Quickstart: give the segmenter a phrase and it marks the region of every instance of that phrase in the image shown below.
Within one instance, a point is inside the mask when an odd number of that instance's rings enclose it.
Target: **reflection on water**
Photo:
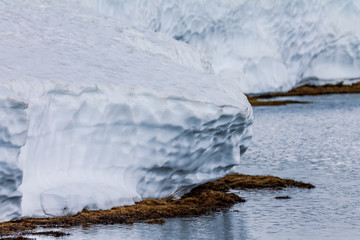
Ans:
[[[175,219],[168,220],[164,225],[153,225],[145,224],[98,226],[86,229],[78,228],[69,231],[72,235],[65,239],[360,239],[360,125],[360,95],[337,95],[290,98],[298,100],[312,101],[312,104],[271,107],[259,107],[254,109],[255,120],[254,127],[254,142],[242,160],[242,164],[236,170],[242,173],[251,174],[268,174],[297,179],[314,184],[317,188],[310,190],[289,189],[277,192],[268,191],[252,192],[237,191],[240,196],[244,197],[249,201],[237,205],[225,212],[219,212],[197,218]],[[275,196],[290,196],[292,199],[276,200]]]

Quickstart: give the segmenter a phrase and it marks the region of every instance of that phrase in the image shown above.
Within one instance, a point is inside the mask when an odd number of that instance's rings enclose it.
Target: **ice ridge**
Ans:
[[[103,13],[120,19],[135,27],[149,29],[156,32],[161,32],[178,40],[188,43],[203,52],[212,63],[215,74],[233,83],[238,82],[245,93],[259,93],[275,91],[286,91],[298,85],[307,83],[322,84],[341,82],[348,83],[360,80],[360,22],[360,2],[356,0],[291,0],[277,1],[263,0],[259,1],[245,0],[241,1],[205,0],[162,0],[154,1],[140,0],[136,1],[128,0],[83,0],[82,3]]]

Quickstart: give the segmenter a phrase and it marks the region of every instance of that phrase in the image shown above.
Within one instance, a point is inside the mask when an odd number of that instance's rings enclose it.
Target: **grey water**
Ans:
[[[75,228],[68,231],[72,235],[63,239],[218,239],[356,239],[360,239],[360,94],[347,95],[333,95],[306,97],[292,97],[291,100],[310,101],[310,104],[297,104],[274,107],[254,107],[253,142],[243,157],[241,163],[235,171],[246,174],[267,174],[299,180],[314,184],[317,188],[310,190],[290,189],[279,191],[235,191],[241,196],[245,198],[248,202],[235,205],[229,210],[199,217],[172,219],[168,219],[164,225],[155,225],[145,224],[98,226],[87,228]],[[278,196],[288,196],[292,198],[280,200],[274,198]],[[44,237],[36,237],[40,239],[51,239]]]

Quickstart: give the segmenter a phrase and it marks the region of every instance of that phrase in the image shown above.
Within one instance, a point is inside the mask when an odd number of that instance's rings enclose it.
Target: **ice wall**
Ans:
[[[52,216],[73,214],[84,209],[106,209],[117,205],[132,204],[136,201],[148,197],[162,197],[171,194],[179,188],[222,176],[233,166],[239,164],[241,154],[246,150],[251,136],[252,108],[238,85],[229,85],[212,74],[211,64],[196,49],[161,34],[137,31],[117,20],[103,16],[72,1],[24,0],[0,1],[0,108],[0,149],[6,158],[0,158],[0,176],[7,179],[0,184],[1,209],[9,209],[0,213],[0,222],[19,216],[22,210],[22,216]]]
[[[54,215],[73,214],[85,208],[92,209],[105,209],[115,206],[131,204],[145,197],[164,197],[174,192],[180,187],[198,183],[224,175],[226,171],[240,162],[240,152],[246,149],[249,139],[247,127],[251,120],[251,107],[224,106],[171,95],[163,96],[154,91],[143,91],[120,84],[113,84],[106,86],[100,84],[95,87],[84,90],[72,86],[65,90],[58,87],[55,92],[51,84],[40,104],[30,100],[29,109],[30,126],[26,144],[22,149],[21,157],[24,174],[24,181],[21,187],[23,194],[23,202],[22,206],[24,215]],[[175,71],[171,71],[176,77],[181,78]]]
[[[14,93],[6,89],[0,87],[0,91],[4,94],[0,94],[0,220],[8,220],[19,217],[21,214],[21,193],[17,190],[22,181],[22,171],[19,165],[18,157],[20,153],[20,148],[25,144],[28,125],[27,117],[25,110],[27,106],[21,99],[17,98]]]
[[[359,82],[360,76],[360,4],[359,0],[287,0],[281,1],[263,0],[259,1],[245,0],[238,1],[208,0],[157,0],[153,1],[141,0],[81,0],[82,3],[107,15],[115,17],[134,26],[164,33],[178,40],[188,43],[203,52],[213,64],[214,71],[219,76],[232,82],[237,82],[246,93],[257,93],[273,91],[286,91],[299,84],[310,82],[318,84],[334,83],[340,81],[350,82],[354,80]]]

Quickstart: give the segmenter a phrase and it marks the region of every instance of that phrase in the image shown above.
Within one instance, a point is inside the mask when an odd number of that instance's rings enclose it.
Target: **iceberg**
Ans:
[[[0,222],[20,217],[41,217],[74,214],[84,209],[107,209],[121,205],[128,205],[147,197],[157,198],[174,194],[177,190],[223,176],[234,166],[238,164],[251,139],[252,109],[239,85],[220,80],[213,72],[212,65],[200,52],[190,45],[175,40],[161,33],[140,30],[129,26],[121,21],[100,14],[74,1],[22,0],[0,1],[0,120]]]
[[[287,91],[299,85],[309,83],[318,85],[341,82],[348,83],[360,80],[360,23],[360,2],[356,0],[284,0],[280,1],[264,0],[254,1],[250,0],[230,1],[218,0],[160,0],[154,1],[140,0],[136,1],[128,0],[81,0],[83,4],[106,15],[118,18],[132,26],[157,32],[161,32],[180,41],[186,42],[203,52],[212,63],[215,74],[222,78],[240,85],[243,91],[247,93],[262,93],[276,91]]]

